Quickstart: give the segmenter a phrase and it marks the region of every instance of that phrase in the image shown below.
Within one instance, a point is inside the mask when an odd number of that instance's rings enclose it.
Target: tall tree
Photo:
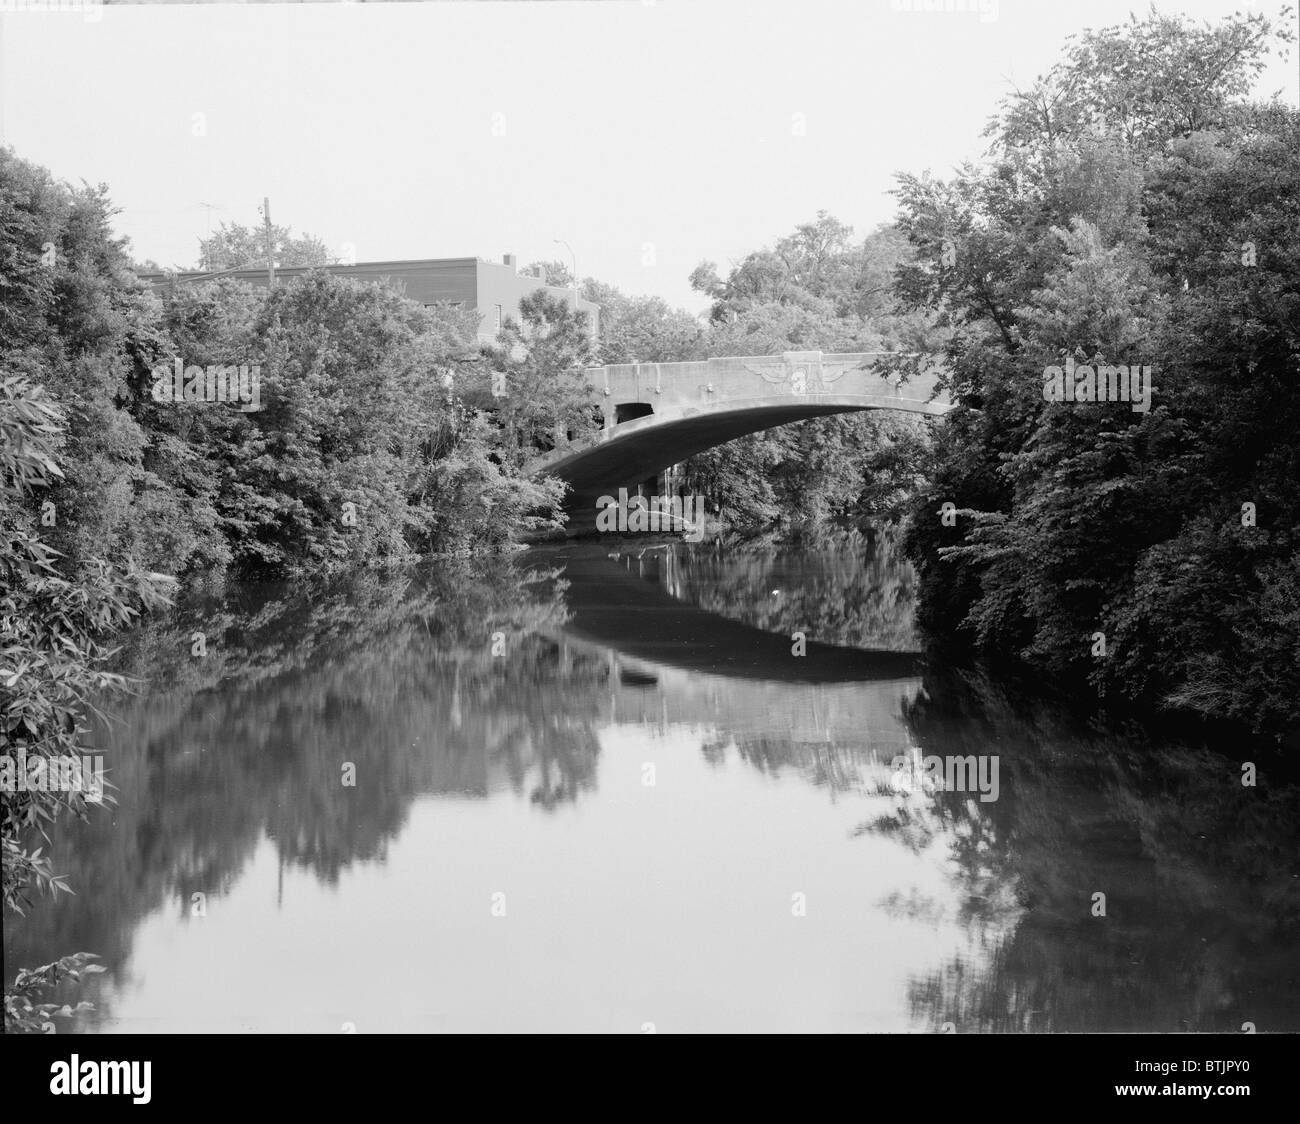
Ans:
[[[612,285],[587,279],[581,287],[582,297],[600,306],[599,357],[602,363],[657,362],[678,362],[700,357],[703,347],[704,327],[697,318],[680,309],[673,309],[661,298],[653,296],[638,297],[626,295]]]
[[[267,261],[267,235],[264,227],[222,223],[216,232],[200,240],[199,260],[195,268],[209,272],[217,272],[243,268],[265,268]],[[271,251],[276,268],[305,267],[337,264],[339,260],[318,237],[308,234],[294,236],[290,227],[271,224]]]
[[[521,319],[507,318],[496,345],[484,349],[489,370],[480,386],[477,403],[486,406],[492,402],[506,438],[500,454],[509,462],[519,466],[542,450],[551,448],[561,441],[579,438],[594,431],[596,423],[584,369],[595,362],[590,317],[585,311],[574,310],[571,304],[540,289],[520,300]]]
[[[692,286],[714,299],[701,351],[708,355],[771,355],[790,350],[855,351],[935,350],[944,338],[931,312],[905,308],[893,292],[893,271],[914,257],[903,233],[886,225],[857,242],[850,227],[822,211],[814,219],[777,241],[773,248],[751,252],[722,279],[713,263],[703,262],[691,276]],[[815,420],[759,433],[691,458],[686,467],[686,481],[713,497],[733,524],[747,529],[773,525],[809,527],[831,520],[899,517],[902,497],[918,476],[914,462],[925,457],[927,423],[882,416],[856,415]]]
[[[1292,221],[1300,194],[1300,118],[1290,109],[1233,100],[1257,73],[1270,43],[1289,44],[1294,36],[1259,16],[1233,15],[1211,29],[1153,14],[1144,20],[1083,35],[1042,83],[1012,98],[991,128],[994,144],[989,164],[964,168],[950,181],[900,176],[902,223],[918,257],[898,270],[899,293],[911,304],[940,314],[951,327],[947,380],[957,406],[940,427],[933,480],[913,504],[908,544],[920,568],[923,620],[936,635],[963,635],[984,653],[1014,653],[1040,668],[1152,705],[1172,703],[1272,729],[1300,717],[1300,500],[1281,482],[1297,479],[1296,267],[1300,246]],[[1123,401],[1051,401],[1044,387],[1051,370],[1075,364],[1151,369],[1152,396],[1145,409]]]

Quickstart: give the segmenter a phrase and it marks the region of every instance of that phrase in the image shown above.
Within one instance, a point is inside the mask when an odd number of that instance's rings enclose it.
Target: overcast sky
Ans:
[[[706,302],[689,290],[687,275],[704,258],[725,266],[826,210],[864,233],[893,214],[893,174],[898,170],[943,172],[983,150],[982,127],[1012,83],[1027,84],[1053,61],[1069,33],[1121,21],[1144,3],[999,0],[992,20],[977,13],[896,11],[889,0],[628,0],[624,2],[110,6],[94,22],[74,13],[4,13],[0,54],[4,141],[62,178],[108,183],[137,256],[190,265],[210,221],[260,222],[259,203],[268,194],[274,221],[320,236],[340,254],[352,243],[359,260],[517,254],[521,262],[570,255],[555,239],[571,243],[579,272],[698,311]],[[1298,103],[1300,58],[1275,63],[1260,88]],[[1174,9],[1208,19],[1245,6],[1274,11],[1281,5],[1188,0]]]

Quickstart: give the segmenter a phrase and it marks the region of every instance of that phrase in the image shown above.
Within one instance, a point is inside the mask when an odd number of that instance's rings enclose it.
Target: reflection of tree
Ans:
[[[926,809],[918,808],[913,803],[901,802],[891,811],[861,825],[853,832],[853,836],[876,835],[893,840],[916,856],[929,849],[942,831],[941,821]]]
[[[728,747],[733,744],[727,736],[713,736],[707,738],[701,748],[702,755],[707,763],[714,768],[719,768],[726,763]]]
[[[208,601],[148,625],[134,636],[122,670],[149,683],[148,693],[129,702],[100,740],[121,802],[114,816],[98,815],[67,833],[60,852],[80,891],[70,902],[52,902],[6,930],[8,960],[30,964],[47,947],[94,948],[119,978],[139,919],[167,900],[187,916],[192,892],[218,898],[236,881],[263,836],[273,839],[282,864],[296,865],[333,884],[351,864],[381,859],[421,793],[482,797],[501,784],[549,809],[593,785],[597,744],[593,730],[606,666],[590,658],[569,659],[550,638],[565,621],[564,586],[553,573],[529,573],[504,558],[451,564],[404,577],[368,573],[320,586],[232,590],[225,602]],[[191,657],[193,632],[205,632],[207,655]],[[355,769],[355,786],[343,784],[345,764]]]
[[[522,792],[533,776],[530,801],[550,810],[594,786],[598,746],[596,730],[599,719],[599,698],[595,690],[603,685],[608,672],[605,661],[580,653],[566,663],[560,645],[544,637],[532,636],[527,641],[530,650],[504,667],[501,691],[512,700],[515,712],[505,717],[510,724],[508,735],[493,743],[490,759],[503,765],[515,792]],[[478,713],[492,709],[491,703],[477,707]]]
[[[914,572],[888,536],[855,532],[826,533],[813,542],[793,545],[757,540],[721,548],[705,543],[690,549],[676,544],[658,551],[638,551],[641,568],[665,585],[674,596],[686,598],[699,607],[770,632],[788,636],[797,630],[822,643],[876,650],[914,650],[917,644],[912,622]]]
[[[862,785],[862,766],[870,757],[869,747],[865,743],[854,745],[824,741],[801,741],[790,736],[773,733],[759,736],[742,736],[734,739],[739,759],[767,774],[774,775],[784,769],[796,771],[810,783],[836,794],[857,789]]]
[[[39,963],[46,949],[95,949],[120,983],[139,919],[166,904],[187,915],[190,893],[219,897],[237,881],[263,837],[273,839],[279,860],[333,884],[352,865],[382,859],[418,796],[478,798],[504,790],[549,811],[595,787],[599,730],[611,690],[606,653],[564,639],[566,582],[499,559],[442,565],[404,578],[368,573],[307,590],[244,589],[153,623],[135,635],[123,670],[151,681],[150,693],[129,703],[103,743],[121,806],[67,832],[58,845],[78,896],[45,904],[4,934],[10,964]],[[1300,1029],[1296,997],[1275,984],[1291,976],[1300,912],[1295,860],[1300,804],[1261,758],[1261,787],[1242,789],[1237,766],[1204,752],[1076,733],[1080,720],[932,673],[920,698],[903,708],[912,739],[924,754],[1001,757],[1001,798],[986,805],[962,793],[901,795],[875,784],[870,730],[818,740],[776,730],[776,722],[708,730],[702,753],[717,765],[732,755],[769,775],[789,769],[834,794],[864,790],[879,807],[857,833],[888,836],[918,855],[943,850],[957,907],[912,892],[881,903],[887,914],[923,921],[955,919],[963,929],[964,952],[909,985],[913,1019],[933,1027],[952,1020],[961,1030],[1234,1029],[1248,1019],[1263,1028]],[[755,558],[740,567],[752,592],[771,575]],[[1092,892],[1108,894],[1107,918],[1089,916]],[[64,992],[59,1001],[102,1000],[93,981],[82,994]],[[207,633],[207,656],[190,657],[193,631]],[[344,762],[356,766],[356,787],[341,784]]]
[[[1294,865],[1300,826],[1298,790],[1262,766],[1258,789],[1241,786],[1239,764],[1202,749],[1151,745],[1112,736],[1078,734],[1079,720],[1003,695],[984,685],[933,678],[907,713],[920,747],[932,754],[1000,754],[1002,797],[983,805],[960,793],[937,792],[864,827],[922,848],[939,837],[950,853],[969,950],[910,986],[913,1018],[934,1028],[950,1020],[962,1031],[1237,1030],[1246,1020],[1271,1029],[1300,1029],[1300,996],[1276,985],[1292,971],[1300,921],[1300,886]],[[1106,893],[1106,917],[1090,915],[1094,892]],[[926,911],[929,902],[892,902],[894,909]]]

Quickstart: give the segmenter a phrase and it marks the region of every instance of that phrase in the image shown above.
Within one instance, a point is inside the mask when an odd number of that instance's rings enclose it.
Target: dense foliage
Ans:
[[[64,417],[40,387],[31,386],[23,376],[5,375],[0,383],[0,676],[0,743],[5,779],[0,815],[3,909],[23,912],[33,891],[50,895],[70,891],[45,854],[51,826],[64,813],[84,816],[90,804],[112,802],[111,793],[95,786],[93,773],[78,773],[91,700],[122,690],[123,677],[107,670],[112,634],[132,623],[143,609],[164,603],[168,582],[160,575],[142,573],[130,558],[118,566],[98,557],[71,564],[40,539],[37,516],[23,502],[62,474],[54,457]],[[47,1026],[53,1014],[72,1015],[74,1011],[31,1001],[40,988],[99,967],[87,964],[91,954],[78,953],[21,974],[5,998],[5,1029],[33,1030]]]
[[[769,249],[749,253],[723,280],[712,262],[704,262],[692,273],[692,286],[713,299],[707,332],[696,352],[707,355],[771,355],[794,349],[839,352],[930,352],[940,347],[943,335],[928,312],[905,309],[893,291],[893,270],[912,259],[908,243],[894,227],[882,227],[858,243],[851,228],[823,212]],[[930,425],[924,418],[867,412],[818,419],[764,431],[695,456],[686,465],[685,488],[714,498],[729,524],[740,529],[778,528],[786,534],[814,532],[830,523],[900,517],[903,502],[919,485],[928,454]]]
[[[508,541],[522,532],[557,525],[559,488],[526,482],[519,469],[540,429],[554,421],[572,422],[579,386],[560,396],[543,382],[568,379],[573,362],[588,358],[586,328],[566,310],[529,306],[502,353],[480,354],[475,313],[449,306],[426,309],[388,288],[315,273],[267,292],[226,279],[147,290],[132,273],[124,242],[110,234],[111,209],[105,189],[71,189],[8,151],[0,152],[0,280],[6,293],[0,324],[0,355],[6,370],[41,385],[67,415],[61,475],[48,490],[58,515],[47,536],[52,546],[75,560],[93,553],[129,554],[145,567],[174,575],[324,571]],[[179,359],[185,368],[245,367],[259,378],[258,409],[222,402],[156,399],[155,386]],[[510,368],[510,398],[483,395],[489,364]]]
[[[1300,488],[1300,114],[1279,105],[1239,102],[1273,44],[1291,40],[1259,16],[1233,16],[1210,29],[1153,14],[1144,20],[1082,35],[1045,79],[1011,99],[991,126],[990,159],[947,180],[901,177],[902,225],[919,258],[899,269],[901,293],[916,307],[940,313],[954,333],[946,349],[955,407],[937,435],[933,478],[912,505],[908,544],[921,572],[924,623],[937,634],[964,636],[979,652],[1020,655],[1032,665],[1125,698],[1172,705],[1275,730],[1300,719]],[[1153,389],[1149,411],[1116,401],[1047,401],[1048,368],[1068,363],[1150,365]]]
[[[306,234],[295,237],[289,227],[271,224],[269,232],[263,227],[247,227],[237,223],[222,223],[216,232],[200,240],[198,268],[210,271],[224,271],[242,268],[260,268],[266,265],[268,249],[277,268],[321,266],[334,263],[338,260],[318,237]]]
[[[690,458],[680,484],[719,506],[729,526],[792,535],[906,515],[905,548],[917,564],[923,628],[1102,694],[1285,732],[1300,719],[1300,112],[1246,99],[1269,51],[1295,37],[1254,14],[1203,26],[1154,14],[1077,37],[1044,78],[1010,98],[989,128],[990,154],[947,179],[901,175],[899,221],[861,238],[825,212],[722,273],[705,261],[690,280],[712,302],[706,321],[541,262],[546,282],[573,286],[601,306],[601,339],[592,340],[585,314],[539,289],[488,348],[477,344],[477,312],[415,304],[393,289],[315,272],[265,291],[223,279],[149,289],[136,278],[104,187],[71,187],[0,148],[0,739],[5,756],[44,760],[79,754],[93,700],[126,686],[108,667],[115,635],[167,600],[176,580],[357,574],[428,554],[467,553],[561,526],[562,484],[526,476],[535,454],[596,427],[584,366],[810,350],[888,353],[895,369],[942,352],[954,408],[941,422],[871,413],[835,416],[761,432]],[[84,790],[3,793],[3,895],[6,910],[66,889],[43,851],[55,818],[88,810]],[[95,967],[82,952],[20,975],[6,998],[6,1027],[32,1030],[69,1011],[35,1001],[39,990]],[[1149,403],[1048,395],[1052,370],[1151,369]],[[201,245],[202,266],[215,273],[265,260],[264,231],[225,226]],[[546,765],[539,802],[561,800],[587,777],[585,741],[575,770],[567,742]],[[327,263],[320,240],[274,228],[272,252],[280,265]],[[854,635],[890,634],[903,593],[890,592],[865,618],[837,622]],[[239,372],[245,401],[199,401],[214,372]],[[786,630],[803,609],[774,602],[762,620]],[[768,579],[758,568],[731,578],[740,588]]]
[[[0,150],[0,707],[0,757],[18,766],[77,757],[93,706],[127,685],[107,667],[115,638],[147,610],[164,604],[177,580],[321,574],[509,543],[521,533],[559,526],[561,485],[528,481],[521,471],[526,457],[557,424],[580,430],[583,389],[567,371],[587,358],[588,326],[565,310],[528,301],[503,350],[482,354],[476,343],[477,316],[452,307],[425,309],[393,290],[315,273],[268,291],[225,280],[148,290],[135,276],[124,241],[111,234],[112,211],[105,188],[71,188],[7,150]],[[87,812],[89,789],[20,786],[8,773],[3,799],[4,908],[22,911],[32,895],[68,889],[50,864],[48,830],[60,814]],[[17,977],[4,1003],[8,1029],[38,1030],[63,1011],[34,998],[64,977],[98,969],[76,953]],[[512,384],[507,406],[469,402],[494,364]],[[206,253],[245,254],[251,234],[224,229]],[[314,255],[285,234],[284,253]],[[220,383],[230,400],[208,400]]]

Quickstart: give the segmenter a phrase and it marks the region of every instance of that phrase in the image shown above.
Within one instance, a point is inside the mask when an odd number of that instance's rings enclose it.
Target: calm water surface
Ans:
[[[1298,793],[1264,771],[1259,789],[1239,785],[1239,757],[1090,733],[1074,718],[971,684],[919,659],[911,621],[913,577],[888,546],[853,540],[821,548],[583,545],[532,550],[510,559],[441,564],[400,580],[369,575],[317,589],[253,587],[142,630],[127,668],[151,683],[98,737],[121,803],[61,831],[54,851],[77,894],[5,923],[6,973],[82,949],[99,953],[109,970],[59,994],[97,1005],[75,1028],[87,1031],[644,1031],[925,1031],[1202,1030],[1300,1030]],[[999,799],[899,789],[888,763],[913,749],[921,754],[998,756]],[[190,657],[193,631],[206,632],[207,656]],[[1094,893],[1107,894],[1107,916],[1093,917]]]

